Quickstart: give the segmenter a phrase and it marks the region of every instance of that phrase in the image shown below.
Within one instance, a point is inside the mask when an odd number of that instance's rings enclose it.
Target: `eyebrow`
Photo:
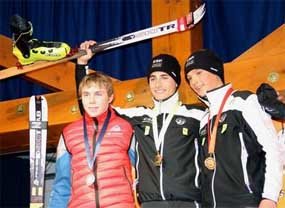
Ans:
[[[165,74],[161,74],[156,76],[157,75],[150,75],[150,78],[163,77],[170,77],[170,74],[169,76],[166,72]]]

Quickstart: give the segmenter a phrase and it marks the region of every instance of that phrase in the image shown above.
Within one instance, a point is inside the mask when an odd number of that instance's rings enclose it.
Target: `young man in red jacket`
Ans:
[[[58,147],[56,170],[56,177],[50,199],[49,207],[90,208],[98,207],[102,208],[106,207],[127,208],[134,208],[134,201],[132,187],[131,166],[128,152],[133,131],[132,126],[125,120],[116,114],[110,105],[113,99],[113,88],[111,79],[104,74],[96,72],[84,77],[79,86],[79,94],[85,111],[82,118],[66,126],[63,131]]]

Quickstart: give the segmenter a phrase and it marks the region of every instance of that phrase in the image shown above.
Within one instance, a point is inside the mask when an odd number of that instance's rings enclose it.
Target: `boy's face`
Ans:
[[[150,90],[153,96],[156,100],[163,100],[169,97],[175,93],[177,86],[177,85],[173,78],[166,73],[165,72],[157,71],[150,74],[149,83]]]
[[[100,115],[105,112],[108,108],[113,99],[113,95],[112,94],[109,98],[106,88],[102,85],[100,88],[98,84],[93,84],[89,86],[86,85],[82,87],[82,102],[84,109],[88,114],[88,115],[92,117],[96,117]]]
[[[219,87],[223,85],[223,83],[220,78],[216,75],[205,70],[201,69],[194,69],[187,73],[187,79],[190,85],[190,86],[195,93],[201,97],[204,97],[206,94],[206,92],[214,89]]]

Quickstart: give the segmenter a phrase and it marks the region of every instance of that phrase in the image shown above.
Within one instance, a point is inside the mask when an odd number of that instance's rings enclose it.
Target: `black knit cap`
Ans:
[[[224,72],[223,61],[218,57],[211,51],[208,49],[202,49],[195,52],[189,56],[185,64],[185,75],[187,82],[187,73],[194,69],[202,69],[214,74],[220,77],[223,82],[224,82]]]
[[[166,73],[174,79],[177,84],[177,86],[178,88],[181,82],[180,69],[180,65],[176,58],[173,56],[166,54],[160,54],[160,55],[153,57],[147,76],[148,82],[151,74],[152,73],[156,71],[161,71]]]

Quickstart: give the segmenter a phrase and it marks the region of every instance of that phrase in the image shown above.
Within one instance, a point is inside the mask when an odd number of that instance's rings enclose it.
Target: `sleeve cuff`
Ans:
[[[268,194],[263,193],[262,196],[263,199],[267,199],[275,202],[276,204],[277,202],[279,197],[279,193],[274,194],[272,193],[270,194],[266,193]]]
[[[81,70],[88,70],[89,66],[88,68],[88,65],[84,65],[76,64],[76,69]]]

